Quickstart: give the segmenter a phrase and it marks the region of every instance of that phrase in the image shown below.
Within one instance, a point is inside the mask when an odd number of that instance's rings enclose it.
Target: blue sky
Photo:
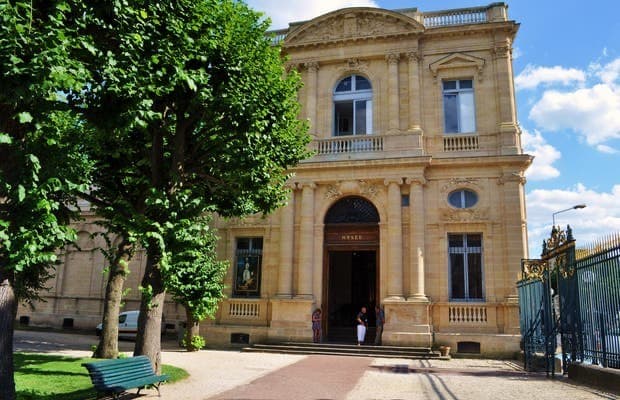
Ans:
[[[541,243],[551,229],[553,213],[580,204],[586,204],[587,208],[567,211],[556,215],[556,224],[570,224],[579,245],[590,243],[613,232],[620,232],[620,17],[620,3],[616,0],[594,0],[587,2],[514,0],[507,1],[509,18],[521,24],[513,49],[515,78],[519,120],[525,152],[536,157],[528,171],[526,187],[530,257],[535,259],[540,255]],[[416,7],[423,12],[486,5],[492,2],[441,0],[412,1],[398,0],[317,0],[305,2],[285,0],[247,0],[249,5],[271,17],[273,29],[286,27],[289,22],[311,19],[326,12],[345,7],[368,6],[392,9]]]

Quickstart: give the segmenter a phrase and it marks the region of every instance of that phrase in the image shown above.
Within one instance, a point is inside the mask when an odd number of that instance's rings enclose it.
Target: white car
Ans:
[[[119,333],[119,337],[126,337],[135,338],[138,328],[138,324],[139,310],[134,310],[132,311],[127,311],[119,313],[118,325]],[[101,335],[103,327],[100,323],[96,328],[96,332],[97,336]]]

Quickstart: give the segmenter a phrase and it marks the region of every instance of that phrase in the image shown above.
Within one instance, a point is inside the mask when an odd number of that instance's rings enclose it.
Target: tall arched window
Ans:
[[[363,135],[372,133],[372,88],[369,80],[364,77],[357,75],[351,75],[344,78],[338,82],[334,90],[334,136],[355,135]]]

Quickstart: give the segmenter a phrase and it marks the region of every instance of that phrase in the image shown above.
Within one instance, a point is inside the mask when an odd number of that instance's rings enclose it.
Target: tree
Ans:
[[[88,132],[74,113],[67,107],[65,93],[82,90],[88,74],[81,64],[68,56],[76,44],[67,39],[72,34],[65,24],[69,7],[65,1],[45,1],[13,2],[2,0],[0,4],[0,154],[0,399],[15,399],[15,387],[13,377],[13,334],[18,302],[34,302],[50,276],[57,261],[57,249],[75,240],[75,232],[67,225],[76,212],[76,193],[85,189],[90,170],[90,161],[85,155],[79,139]]]
[[[165,285],[175,301],[183,305],[186,311],[186,318],[187,328],[184,339],[186,349],[190,351],[200,350],[194,344],[194,338],[199,336],[199,322],[215,314],[219,302],[224,296],[223,290],[224,286],[223,281],[229,262],[216,260],[216,249],[217,237],[214,231],[210,229],[208,217],[200,217],[195,220],[182,220],[170,232],[172,236],[167,238],[167,248],[170,253],[170,262],[164,273]]]
[[[116,2],[91,0],[84,2],[86,27],[80,31],[80,38],[88,52],[79,52],[80,60],[94,67],[89,89],[68,97],[72,104],[85,105],[83,116],[98,130],[93,147],[100,151],[91,198],[102,200],[93,204],[122,216],[147,251],[147,262],[142,284],[142,303],[135,354],[148,354],[157,370],[160,364],[160,328],[165,289],[164,274],[170,258],[166,236],[178,221],[193,220],[206,212],[216,212],[225,216],[272,211],[285,199],[283,185],[287,178],[286,170],[307,156],[305,125],[297,119],[299,108],[296,98],[300,82],[296,73],[286,74],[278,48],[272,46],[266,34],[268,23],[242,3],[232,0],[183,0],[170,3],[133,1]]]

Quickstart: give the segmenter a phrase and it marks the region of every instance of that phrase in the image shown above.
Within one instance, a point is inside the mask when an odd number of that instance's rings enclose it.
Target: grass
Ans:
[[[65,400],[73,400],[96,399],[96,394],[86,370],[82,363],[93,361],[93,358],[75,358],[57,355],[50,355],[34,353],[14,353],[14,359],[17,400],[29,400],[33,399],[44,400],[60,399]],[[163,364],[163,373],[170,375],[170,382],[175,382],[186,378],[190,375],[183,369]]]

